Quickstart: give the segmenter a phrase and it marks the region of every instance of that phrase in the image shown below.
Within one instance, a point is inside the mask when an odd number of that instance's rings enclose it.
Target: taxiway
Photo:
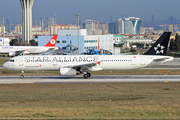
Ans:
[[[93,76],[87,79],[85,79],[81,76],[74,76],[70,77],[62,76],[26,76],[23,78],[18,77],[20,76],[0,76],[0,84],[5,84],[22,83],[118,83],[135,82],[180,82],[180,75],[105,75],[107,76],[95,75],[97,76]]]

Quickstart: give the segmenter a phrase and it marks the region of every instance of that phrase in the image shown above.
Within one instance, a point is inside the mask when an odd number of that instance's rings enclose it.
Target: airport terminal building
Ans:
[[[9,44],[10,40],[11,39],[7,38],[0,37],[0,46],[11,46]]]
[[[56,47],[60,47],[62,49],[69,45],[70,44],[76,47],[78,47],[78,37],[79,39],[80,53],[86,52],[89,49],[103,49],[108,50],[113,53],[113,35],[87,35],[87,30],[85,29],[79,29],[79,36],[76,28],[76,30],[72,29],[68,29],[64,30],[58,30],[58,36],[57,40]],[[38,36],[38,44],[39,46],[43,46],[53,37],[51,36]]]

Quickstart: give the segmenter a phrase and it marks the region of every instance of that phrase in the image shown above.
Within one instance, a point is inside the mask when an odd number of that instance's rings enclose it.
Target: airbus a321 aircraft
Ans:
[[[82,73],[84,73],[84,78],[87,78],[91,76],[90,71],[111,70],[109,71],[118,70],[126,70],[137,69],[152,65],[156,65],[165,62],[173,60],[174,58],[170,56],[165,56],[166,54],[168,44],[171,32],[165,32],[147,52],[143,55],[50,55],[52,56],[44,55],[38,55],[34,56],[30,55],[26,56],[19,56],[12,58],[7,62],[3,64],[4,68],[11,70],[15,70],[24,72],[25,71],[59,71],[60,75],[69,76],[78,75]],[[21,77],[24,77],[22,73]]]
[[[59,48],[57,47],[55,47],[57,39],[57,35],[54,35],[50,40],[45,46],[0,46],[0,53],[9,53],[9,56],[13,56],[21,54],[36,54],[45,52],[55,50]]]

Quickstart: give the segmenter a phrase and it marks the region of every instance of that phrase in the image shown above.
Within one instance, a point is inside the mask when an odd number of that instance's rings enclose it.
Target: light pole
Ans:
[[[42,36],[43,34],[43,18],[41,16],[41,24],[40,25],[42,34],[41,32]]]
[[[76,16],[78,24],[77,28],[78,40],[78,56],[80,53],[80,47],[79,43],[80,45],[79,38],[79,22],[80,14],[76,14]]]
[[[71,34],[66,34],[67,37],[68,35],[68,48],[69,46],[70,47],[69,36],[71,36]],[[69,48],[69,49],[70,49],[70,48]]]
[[[48,33],[48,37],[49,35],[49,18],[47,18],[47,23]]]
[[[3,33],[3,47],[4,45],[4,16],[2,16],[3,26],[2,25]]]
[[[36,26],[35,25],[36,33],[36,38],[37,36],[37,18],[35,18]]]
[[[11,22],[10,24],[10,42],[11,40]]]
[[[19,36],[20,35],[19,32],[20,29],[17,21],[16,25],[17,23],[17,27],[18,39],[18,43],[20,43]]]

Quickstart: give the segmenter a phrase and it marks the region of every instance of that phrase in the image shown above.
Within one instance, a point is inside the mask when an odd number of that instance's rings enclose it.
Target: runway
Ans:
[[[97,75],[95,76],[93,76],[87,79],[85,79],[81,76],[74,76],[70,77],[62,76],[26,76],[23,78],[18,77],[20,76],[0,76],[0,84],[5,84],[22,83],[118,83],[135,82],[166,82],[164,83],[171,82],[180,82],[180,75],[107,75],[103,76]]]

